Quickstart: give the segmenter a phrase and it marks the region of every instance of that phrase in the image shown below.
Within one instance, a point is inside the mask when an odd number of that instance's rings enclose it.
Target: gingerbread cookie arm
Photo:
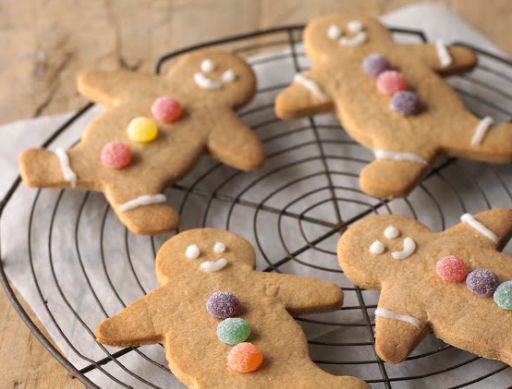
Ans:
[[[236,115],[232,110],[215,113],[216,120],[213,128],[208,136],[207,146],[212,155],[224,163],[241,170],[247,171],[254,170],[262,166],[265,162],[266,154],[263,145],[252,129],[251,129],[241,120]]]
[[[343,293],[340,287],[330,282],[309,277],[305,277],[292,275],[267,273],[262,273],[258,275],[262,277],[265,284],[265,295],[278,297],[292,316],[297,316],[297,315],[331,311],[338,309],[342,305],[343,297]]]
[[[147,344],[153,344],[162,341],[164,331],[156,326],[158,312],[154,312],[154,307],[158,307],[164,304],[167,306],[172,302],[172,298],[162,298],[164,297],[161,289],[157,289],[131,304],[119,313],[107,319],[100,324],[96,331],[96,337],[98,342],[118,347],[135,346]]]
[[[454,45],[450,46],[445,45],[442,41],[438,41],[434,44],[406,45],[397,47],[398,50],[405,51],[408,56],[417,56],[428,66],[433,70],[444,76],[446,75],[462,73],[472,70],[477,64],[478,59],[473,50],[466,47]]]
[[[320,82],[316,81],[315,72],[310,71],[305,73],[296,74],[292,84],[278,95],[275,102],[275,107],[276,115],[282,119],[292,119],[312,116],[316,114],[332,112],[335,110],[335,104],[322,86]]]
[[[106,107],[112,107],[122,100],[137,99],[138,97],[134,92],[140,90],[140,85],[148,85],[148,90],[156,89],[161,81],[158,76],[121,69],[113,71],[107,71],[93,70],[84,72],[79,75],[77,82],[77,86],[80,93],[87,98]]]
[[[506,244],[512,236],[512,209],[502,208],[496,208],[473,215],[467,213],[461,216],[461,223],[458,224],[444,231],[442,234],[446,236],[452,236],[458,239],[466,239],[469,241],[475,241],[475,239],[482,245],[501,250]]]
[[[478,60],[473,50],[465,47],[456,45],[450,46],[445,45],[442,41],[439,41],[434,44],[414,45],[409,48],[432,69],[442,75],[458,74],[472,70],[477,64]]]

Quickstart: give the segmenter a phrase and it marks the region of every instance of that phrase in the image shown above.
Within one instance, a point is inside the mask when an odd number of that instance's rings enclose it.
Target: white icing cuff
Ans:
[[[194,80],[195,82],[200,88],[210,90],[214,90],[219,89],[223,86],[220,82],[213,80],[207,77],[201,73],[195,73],[194,76]]]
[[[54,150],[59,160],[64,179],[70,183],[71,188],[76,188],[77,176],[71,168],[68,156],[65,150],[61,148]]]
[[[421,157],[415,154],[411,153],[407,153],[395,152],[384,150],[376,150],[375,155],[377,159],[385,159],[399,161],[407,161],[419,163],[424,165],[428,165],[427,161]]]
[[[416,245],[415,241],[411,238],[410,237],[406,237],[403,242],[403,247],[402,251],[395,251],[391,253],[392,257],[395,259],[400,260],[405,259],[414,253],[415,249],[416,249]]]
[[[442,40],[438,40],[435,45],[438,58],[439,58],[440,63],[443,68],[448,66],[452,64],[452,58],[446,46]]]
[[[408,323],[418,328],[422,328],[424,323],[420,320],[411,316],[399,314],[392,311],[384,308],[378,307],[375,311],[375,316],[379,316],[385,318],[393,319],[403,321]]]
[[[222,270],[227,264],[228,263],[226,259],[225,258],[221,258],[214,262],[210,261],[206,261],[201,263],[200,268],[204,271],[210,272],[214,272]]]
[[[128,201],[118,206],[119,210],[123,212],[142,206],[154,204],[166,202],[166,196],[163,194],[158,194],[154,195],[143,195],[134,199]]]
[[[483,139],[488,131],[492,124],[494,124],[494,120],[492,117],[486,116],[479,122],[476,128],[472,138],[471,140],[471,144],[472,146],[476,146],[481,144]]]
[[[471,214],[467,213],[461,216],[460,220],[476,230],[481,234],[496,243],[499,241],[499,237],[493,232],[475,219]]]
[[[307,89],[316,97],[320,100],[323,101],[327,100],[327,98],[317,83],[301,74],[297,73],[294,77],[293,82],[297,83],[303,86]]]

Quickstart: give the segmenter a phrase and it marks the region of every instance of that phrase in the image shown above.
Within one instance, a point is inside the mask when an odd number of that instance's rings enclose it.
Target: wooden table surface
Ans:
[[[0,41],[3,47],[0,56],[0,124],[20,119],[75,110],[86,102],[75,90],[75,78],[78,72],[86,68],[111,69],[127,65],[150,71],[161,54],[196,43],[241,33],[287,24],[304,23],[313,16],[339,11],[363,12],[372,15],[378,15],[415,2],[411,0],[320,0],[316,1],[276,0],[173,0],[166,1],[126,0],[119,1],[109,0],[36,0],[32,1],[2,0],[0,7]],[[2,291],[0,295],[0,310],[3,314],[0,320],[0,388],[80,388],[84,385],[74,378],[54,359],[25,326]],[[510,25],[512,0],[444,0],[447,4],[474,27],[486,35],[508,54],[512,56],[512,37]]]

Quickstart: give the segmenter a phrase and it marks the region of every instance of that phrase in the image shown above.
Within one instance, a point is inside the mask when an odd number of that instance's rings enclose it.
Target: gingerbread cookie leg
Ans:
[[[383,150],[378,150],[376,153],[376,159],[362,170],[360,176],[360,184],[363,191],[375,197],[390,198],[402,197],[411,191],[416,184],[429,169],[428,160],[418,155],[410,153],[400,153]]]
[[[179,224],[179,213],[174,209],[166,204],[166,197],[159,188],[153,188],[146,186],[142,186],[138,185],[127,185],[121,188],[113,185],[107,186],[105,193],[106,197],[121,221],[133,232],[139,234],[156,234],[176,229]]]
[[[375,349],[380,358],[391,363],[398,363],[403,361],[423,338],[427,335],[430,329],[428,325],[415,317],[379,306],[375,312]]]

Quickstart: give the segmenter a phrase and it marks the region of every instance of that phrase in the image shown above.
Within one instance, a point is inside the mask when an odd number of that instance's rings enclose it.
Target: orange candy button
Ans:
[[[228,366],[232,369],[239,372],[244,373],[253,372],[259,368],[263,360],[263,356],[259,348],[251,343],[247,342],[243,342],[233,347],[228,355]]]

